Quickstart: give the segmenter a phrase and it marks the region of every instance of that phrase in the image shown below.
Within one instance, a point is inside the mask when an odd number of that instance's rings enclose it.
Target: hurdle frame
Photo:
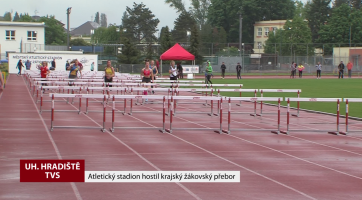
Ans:
[[[340,131],[340,122],[339,124],[340,118],[340,103],[342,100],[342,98],[293,98],[288,97],[284,98],[287,99],[287,126],[286,131],[281,131],[279,132],[288,135],[291,133],[289,132],[326,132],[330,134],[339,135]],[[304,102],[336,102],[337,104],[336,126],[336,131],[326,130],[314,130],[294,129],[290,129],[290,104],[291,100],[293,102],[299,102],[297,101]]]
[[[223,132],[227,134],[231,134],[231,131],[269,131],[272,133],[279,134],[280,132],[280,104],[283,99],[282,97],[229,97],[227,98],[228,104],[228,128],[227,130],[223,130]],[[278,108],[277,113],[278,117],[277,124],[277,130],[273,129],[242,129],[236,128],[232,129],[230,128],[231,120],[231,113],[232,115],[231,108],[231,101],[248,101],[252,102],[263,101],[274,101],[278,102]],[[238,112],[233,113],[236,114],[238,114]]]
[[[163,101],[162,116],[163,114],[163,125],[160,130],[160,128],[159,127],[153,128],[155,127],[115,127],[115,119],[116,103],[116,99],[118,98],[122,99],[122,97],[125,101],[126,103],[126,99],[131,99],[144,98],[142,97],[147,95],[113,95],[112,98],[112,126],[110,129],[111,132],[114,132],[116,128],[117,129],[147,129],[145,130],[154,129],[158,129],[160,132],[165,133],[166,111],[166,96],[158,96],[154,95],[153,94],[152,99],[159,99]]]
[[[261,98],[262,97],[264,97],[263,93],[297,93],[297,98],[300,98],[300,92],[303,90],[299,89],[259,89]],[[263,102],[262,100],[260,103],[260,114],[256,114],[259,116],[262,116],[263,114]],[[297,114],[292,114],[292,116],[299,117],[300,103],[298,100],[297,105],[298,103],[297,110]],[[264,113],[264,114],[268,114],[266,113]]]
[[[220,121],[220,125],[219,130],[215,130],[217,128],[172,128],[173,116],[174,116],[173,111],[174,111],[173,107],[174,101],[174,96],[171,96],[171,102],[169,119],[170,119],[169,125],[169,129],[165,129],[165,131],[171,134],[173,133],[173,130],[185,130],[198,131],[213,130],[217,133],[222,134],[222,115],[221,113],[219,117]],[[223,100],[219,97],[215,97],[197,96],[179,96],[179,98],[183,98],[185,101],[185,99],[192,100],[196,99],[201,100],[219,100],[217,99]]]
[[[346,117],[345,126],[345,131],[340,131],[339,133],[343,135],[347,135],[352,132],[362,132],[362,130],[359,131],[355,130],[349,130],[349,103],[351,102],[362,103],[362,98],[344,98],[344,101],[346,105],[346,112],[345,119]]]
[[[82,129],[101,129],[102,132],[105,132],[106,111],[106,104],[103,104],[103,127],[96,127],[78,126],[54,126],[54,122],[55,104],[55,97],[60,98],[64,98],[73,96],[76,97],[78,96],[88,98],[103,98],[104,102],[106,100],[106,96],[104,95],[76,95],[62,94],[58,94],[54,93],[52,94],[48,94],[50,95],[52,99],[51,114],[51,120],[50,131],[53,131],[55,127],[56,128],[68,128],[73,129],[77,128]],[[78,114],[80,114],[80,109],[79,107]]]

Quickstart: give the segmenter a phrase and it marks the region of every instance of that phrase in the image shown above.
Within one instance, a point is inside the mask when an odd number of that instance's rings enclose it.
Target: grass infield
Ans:
[[[243,79],[239,80],[235,79],[212,79],[212,82],[216,84],[244,84],[243,89],[301,89],[302,91],[299,97],[320,98],[362,98],[362,79],[290,79],[269,79]],[[300,102],[300,107],[306,109],[326,112],[331,113],[336,113],[337,107],[337,103],[321,102]],[[362,118],[362,103],[349,103],[349,116],[358,117]],[[264,97],[297,97],[297,93],[264,93]],[[220,95],[229,96],[239,96],[239,92],[225,92]],[[340,108],[340,114],[345,116],[345,103],[342,101]],[[254,93],[242,93],[244,97],[254,96]],[[291,107],[297,107],[297,102],[291,102]],[[282,102],[282,105],[287,105],[287,102]],[[257,96],[260,96],[259,92]]]

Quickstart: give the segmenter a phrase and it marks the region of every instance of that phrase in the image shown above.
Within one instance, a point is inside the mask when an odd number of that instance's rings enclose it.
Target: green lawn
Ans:
[[[321,98],[362,98],[362,79],[290,79],[243,79],[239,80],[235,79],[212,79],[213,83],[223,83],[236,84],[240,83],[244,85],[243,89],[301,89],[302,91],[300,97]],[[307,109],[332,113],[336,113],[336,103],[316,102],[301,102],[299,107]],[[362,103],[350,103],[349,116],[362,117]],[[264,97],[297,97],[297,93],[264,93]],[[235,92],[226,92],[221,95],[228,96],[239,96],[239,93]],[[341,115],[345,115],[345,103],[343,102],[340,109]],[[243,96],[253,96],[253,93],[243,93]],[[292,102],[291,104],[292,108],[297,106],[296,102]],[[286,101],[281,104],[286,106]]]

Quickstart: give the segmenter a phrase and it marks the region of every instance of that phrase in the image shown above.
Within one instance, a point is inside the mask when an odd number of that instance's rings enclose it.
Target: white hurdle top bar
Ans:
[[[300,89],[261,89],[258,91],[263,92],[280,92],[291,93],[295,93],[293,92],[297,93],[298,91],[301,92],[303,91]]]
[[[230,99],[232,101],[249,101],[253,102],[262,101],[283,101],[283,97],[224,97],[226,101],[227,100]]]
[[[107,97],[107,95],[95,94],[63,94],[55,93],[51,93],[50,92],[49,97],[52,97],[54,95],[55,98],[69,98],[67,97],[72,98],[95,98],[96,100],[96,98],[100,99],[98,98],[104,99],[102,98]]]
[[[294,102],[299,102],[297,101],[302,102],[337,102],[339,100],[341,102],[342,102],[342,98],[296,98],[292,97],[294,98],[285,97],[286,102],[289,98],[289,101]]]
[[[344,102],[346,102],[348,99],[348,102],[362,102],[362,98],[344,98]]]

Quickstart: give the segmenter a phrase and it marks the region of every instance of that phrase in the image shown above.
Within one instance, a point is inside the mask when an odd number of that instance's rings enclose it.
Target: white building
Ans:
[[[45,42],[45,26],[44,22],[14,22],[0,21],[0,59],[5,59],[8,57],[8,53],[15,52],[30,52],[36,50],[37,46],[43,49]],[[29,46],[33,49],[28,49]]]

